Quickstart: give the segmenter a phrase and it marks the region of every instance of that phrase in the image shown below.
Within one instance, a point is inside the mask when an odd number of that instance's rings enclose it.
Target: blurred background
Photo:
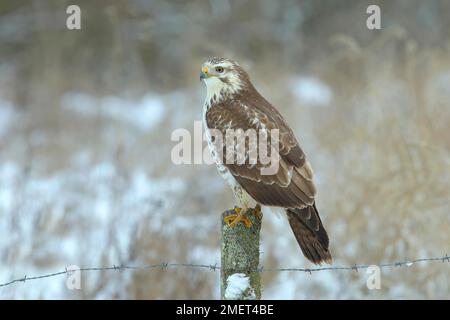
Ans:
[[[181,127],[192,131],[194,121],[200,121],[205,89],[198,79],[200,65],[212,55],[234,58],[247,68],[258,90],[287,117],[316,172],[318,188],[317,205],[330,236],[335,265],[371,264],[450,254],[449,182],[450,178],[450,1],[362,1],[358,0],[250,1],[209,0],[195,1],[132,0],[128,1],[1,1],[0,6],[0,282],[62,270],[69,265],[81,266],[144,265],[165,262],[220,264],[220,213],[234,204],[231,192],[213,165],[173,165],[170,156],[175,143],[170,140],[172,131]],[[99,299],[201,299],[219,298],[219,272],[191,269],[169,269],[164,270],[82,273],[82,290],[67,290],[64,276],[15,284],[0,289],[0,298]],[[290,272],[263,274],[264,298],[285,299],[407,299],[449,298],[449,264],[437,262],[383,270],[380,290],[367,290],[365,272],[328,271],[309,274]],[[262,264],[266,267],[312,267],[302,255],[285,219],[265,214],[262,233]],[[66,7],[72,3],[81,7],[81,30],[66,29]],[[382,30],[367,30],[368,4],[380,5]]]

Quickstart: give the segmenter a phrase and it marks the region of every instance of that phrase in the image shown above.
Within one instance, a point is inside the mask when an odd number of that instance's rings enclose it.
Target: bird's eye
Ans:
[[[224,68],[219,66],[215,68],[216,72],[222,73],[224,70]]]

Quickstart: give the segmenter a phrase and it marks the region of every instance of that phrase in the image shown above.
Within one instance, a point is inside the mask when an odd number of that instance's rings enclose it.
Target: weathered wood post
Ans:
[[[258,218],[254,213],[254,209],[249,209],[247,215],[253,225],[248,229],[243,222],[239,222],[236,226],[230,228],[223,218],[235,212],[232,210],[225,211],[222,215],[221,265],[221,299],[230,300],[257,300],[261,299],[261,275],[258,271],[259,264],[260,244],[260,232],[262,219]]]

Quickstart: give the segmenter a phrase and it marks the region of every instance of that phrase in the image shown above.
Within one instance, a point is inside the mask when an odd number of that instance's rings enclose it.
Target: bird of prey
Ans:
[[[252,222],[246,215],[248,208],[255,207],[255,212],[259,215],[262,206],[280,208],[285,211],[291,228],[300,247],[306,258],[316,264],[331,263],[332,259],[329,249],[329,238],[320,218],[315,202],[316,188],[313,179],[313,171],[292,130],[282,116],[255,88],[251,82],[248,73],[237,63],[231,59],[214,57],[206,61],[201,67],[200,78],[205,83],[207,91],[203,109],[203,123],[211,153],[217,165],[219,172],[231,187],[238,204],[233,214],[224,219],[231,227],[242,221],[249,228]],[[225,138],[227,130],[240,130],[246,131],[251,128],[258,131],[278,129],[278,170],[271,174],[263,174],[261,168],[269,165],[261,163],[258,156],[256,163],[224,161],[225,145],[214,142],[212,131],[222,133]],[[249,159],[247,153],[245,159]]]

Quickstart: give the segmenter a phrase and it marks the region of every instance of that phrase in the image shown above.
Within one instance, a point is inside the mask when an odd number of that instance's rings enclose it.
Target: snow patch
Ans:
[[[227,279],[227,286],[225,292],[225,298],[234,300],[241,299],[247,290],[251,290],[249,299],[254,299],[256,298],[255,294],[253,290],[250,286],[250,279],[245,274],[241,273],[237,273],[230,275]]]
[[[17,113],[14,109],[13,104],[8,101],[4,100],[0,100],[0,137],[7,133],[7,132],[11,126],[15,121],[17,118]]]
[[[328,86],[320,80],[314,77],[297,77],[292,79],[291,80],[289,86],[293,95],[299,100],[303,103],[315,106],[322,106],[320,107],[328,106],[331,102],[333,98],[333,93],[329,86]]]
[[[62,107],[86,117],[90,117],[103,116],[117,121],[122,122],[137,128],[142,131],[148,131],[152,129],[161,122],[166,112],[162,99],[149,93],[138,100],[130,100],[115,96],[108,96],[97,98],[85,93],[73,92],[65,94],[62,99]]]

